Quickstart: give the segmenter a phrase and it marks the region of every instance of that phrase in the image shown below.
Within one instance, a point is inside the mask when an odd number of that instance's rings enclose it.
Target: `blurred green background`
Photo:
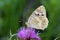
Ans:
[[[40,34],[41,39],[44,40],[53,40],[57,37],[60,36],[60,0],[0,0],[0,40],[9,40],[10,35],[9,37],[10,33],[10,29],[12,33],[12,34],[17,33],[19,28],[21,27],[19,26],[25,26],[25,24],[24,24],[30,15],[35,9],[41,5],[44,5],[46,9],[46,11],[48,15],[49,23],[48,27],[44,32]],[[60,38],[56,39],[59,40],[60,40]],[[16,39],[15,38],[15,40],[16,40]]]

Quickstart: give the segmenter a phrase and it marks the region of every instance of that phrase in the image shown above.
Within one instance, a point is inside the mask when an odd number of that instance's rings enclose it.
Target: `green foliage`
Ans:
[[[23,27],[25,22],[26,22],[29,16],[31,15],[32,12],[39,6],[42,4],[46,7],[46,10],[48,15],[48,19],[49,19],[49,25],[48,25],[48,28],[43,33],[40,34],[42,40],[54,40],[56,37],[60,36],[60,0],[38,0],[38,1],[37,0],[0,0],[0,38],[1,40],[5,40],[4,38],[6,38],[6,40],[8,40],[9,39],[9,33],[10,33],[9,31],[11,30],[12,31],[12,34],[17,33],[18,32],[18,30],[20,28],[20,26],[22,26],[23,25]],[[19,22],[20,20],[21,22]],[[59,40],[58,38],[57,40]],[[8,38],[8,39],[7,39]]]
[[[10,0],[9,1],[6,5],[6,3],[8,0],[2,1],[4,0],[1,0],[0,3],[1,4],[0,7],[1,5],[0,10],[0,22],[2,19],[2,23],[0,25],[3,25],[1,26],[0,27],[0,38],[5,37],[3,36],[8,36],[9,38],[8,34],[9,36],[9,32],[11,29],[12,33],[17,33],[17,31],[19,26],[18,22],[19,24],[19,19],[22,13],[24,8],[25,2],[24,0]],[[1,1],[3,3],[3,7],[1,3]]]

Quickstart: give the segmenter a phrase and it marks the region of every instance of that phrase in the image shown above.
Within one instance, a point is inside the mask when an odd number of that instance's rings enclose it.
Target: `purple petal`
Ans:
[[[36,36],[35,40],[41,40],[39,36]]]
[[[32,38],[36,40],[37,39],[38,40],[42,40],[40,38],[36,33],[34,29],[31,29],[30,32],[30,38]]]
[[[19,31],[17,35],[19,38],[26,38],[27,36],[26,30],[21,30],[23,31]]]
[[[36,36],[36,35],[35,31],[32,31],[30,35],[31,38],[35,38]]]
[[[39,36],[36,34],[35,30],[29,27],[30,28],[21,28],[21,29],[18,33],[17,35],[18,37],[23,39],[27,39],[31,38],[32,40],[32,38],[36,40],[40,40]]]

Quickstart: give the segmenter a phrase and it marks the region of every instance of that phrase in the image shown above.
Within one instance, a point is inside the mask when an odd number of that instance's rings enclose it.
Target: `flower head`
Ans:
[[[18,32],[17,36],[20,38],[24,40],[29,40],[33,39],[36,40],[40,40],[39,36],[38,36],[33,28],[20,28],[22,29]]]

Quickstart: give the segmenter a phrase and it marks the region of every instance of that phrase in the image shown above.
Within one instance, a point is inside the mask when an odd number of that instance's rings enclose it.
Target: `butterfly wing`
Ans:
[[[48,24],[48,20],[46,16],[46,11],[44,6],[43,5],[39,7],[31,14],[31,15],[26,23],[27,27],[31,27],[37,29],[43,30],[47,28]]]

